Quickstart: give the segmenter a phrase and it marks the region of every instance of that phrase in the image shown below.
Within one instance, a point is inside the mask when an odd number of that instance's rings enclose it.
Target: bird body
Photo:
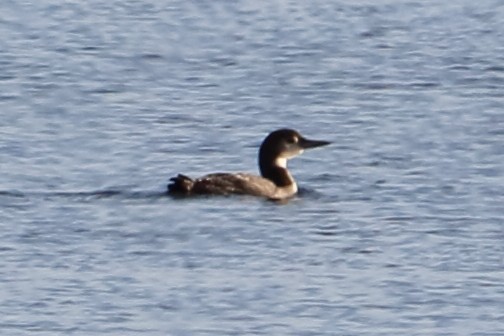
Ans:
[[[222,195],[239,194],[257,196],[273,199],[285,199],[294,196],[298,190],[297,184],[287,168],[287,160],[300,154],[306,149],[327,145],[330,142],[304,139],[297,131],[290,129],[279,129],[269,134],[262,143],[259,152],[259,165],[261,176],[245,173],[212,173],[193,180],[182,173],[170,179],[171,183],[168,186],[168,193],[174,195]]]

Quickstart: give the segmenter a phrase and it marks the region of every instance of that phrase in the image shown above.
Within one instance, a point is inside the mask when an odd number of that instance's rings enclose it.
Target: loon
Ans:
[[[236,194],[257,196],[277,200],[287,199],[295,195],[298,190],[297,184],[287,168],[287,160],[300,154],[307,149],[328,145],[328,141],[311,140],[304,138],[297,130],[283,128],[272,132],[262,142],[259,151],[258,160],[261,176],[245,173],[215,173],[206,175],[196,179],[192,179],[182,174],[172,178],[168,188],[168,194],[189,196],[194,195],[225,195]]]

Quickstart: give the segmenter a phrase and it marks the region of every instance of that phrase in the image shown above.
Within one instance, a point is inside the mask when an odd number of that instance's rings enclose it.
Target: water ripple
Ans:
[[[244,335],[319,335],[504,334],[503,266],[502,117],[502,6],[496,1],[390,1],[360,2],[308,1],[269,2],[99,1],[62,2],[44,0],[33,2],[3,2],[0,49],[0,163],[0,256],[0,328],[7,334],[84,335]],[[332,145],[288,162],[300,188],[299,196],[283,204],[246,197],[175,199],[165,196],[166,178],[181,171],[194,176],[215,171],[257,171],[257,149],[264,135],[278,127],[295,127],[307,135],[334,141]]]

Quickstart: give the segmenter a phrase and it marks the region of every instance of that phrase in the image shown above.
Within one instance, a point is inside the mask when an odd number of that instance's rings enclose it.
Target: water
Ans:
[[[504,5],[499,1],[309,1],[195,1],[87,1],[83,2],[39,1],[3,1],[0,17],[0,242],[0,330],[7,335],[504,335],[504,146]],[[267,132],[281,127],[295,127],[308,137],[333,141],[334,145],[311,151],[289,163],[302,194],[284,205],[247,197],[174,200],[162,194],[169,177],[180,172],[193,176],[215,171],[256,171],[256,151]]]

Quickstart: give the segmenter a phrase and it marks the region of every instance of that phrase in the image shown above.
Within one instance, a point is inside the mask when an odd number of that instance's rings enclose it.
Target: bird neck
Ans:
[[[283,187],[290,186],[296,184],[292,176],[287,169],[287,159],[279,157],[269,157],[265,155],[260,155],[259,160],[259,165],[261,173],[261,176],[270,180],[278,187]]]

